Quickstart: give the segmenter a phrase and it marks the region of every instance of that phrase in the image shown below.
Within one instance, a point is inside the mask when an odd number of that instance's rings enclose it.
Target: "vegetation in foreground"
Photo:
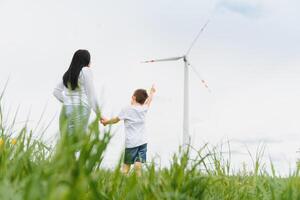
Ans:
[[[32,132],[25,126],[18,132],[17,137],[12,138],[14,127],[14,120],[9,125],[3,117],[1,103],[2,96],[0,96],[0,199],[7,200],[35,200],[39,199],[48,200],[70,199],[74,200],[79,199],[128,199],[171,200],[180,199],[184,200],[193,199],[217,199],[235,200],[251,199],[255,200],[262,199],[300,199],[300,178],[298,170],[286,178],[277,177],[274,169],[272,174],[267,173],[261,166],[258,156],[255,162],[255,167],[253,171],[242,171],[232,175],[229,163],[222,158],[222,154],[204,147],[198,151],[196,157],[190,158],[190,150],[180,151],[174,155],[168,168],[156,167],[153,162],[146,166],[141,177],[137,177],[134,172],[125,177],[120,171],[121,160],[114,170],[102,169],[101,164],[107,146],[111,138],[110,132],[99,133],[98,120],[90,124],[88,132],[84,134],[63,135],[54,148],[47,147],[41,140],[37,140],[32,137]]]

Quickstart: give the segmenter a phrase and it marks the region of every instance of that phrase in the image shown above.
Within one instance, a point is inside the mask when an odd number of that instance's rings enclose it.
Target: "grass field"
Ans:
[[[2,115],[1,96],[0,101],[0,200],[17,200],[21,199],[30,200],[41,199],[45,200],[74,199],[127,199],[131,200],[140,199],[158,200],[163,199],[180,199],[184,200],[193,199],[220,199],[233,200],[284,199],[288,200],[295,199],[300,199],[300,179],[298,169],[288,177],[277,177],[274,167],[271,174],[264,169],[259,156],[254,159],[254,168],[251,172],[243,169],[233,174],[228,162],[222,158],[222,154],[210,149],[206,146],[196,152],[197,156],[190,157],[190,151],[196,151],[189,148],[185,151],[179,150],[171,159],[171,165],[167,168],[157,167],[153,162],[146,165],[141,177],[137,177],[133,171],[129,176],[124,176],[120,171],[121,162],[112,170],[102,168],[101,163],[107,146],[111,138],[110,132],[100,133],[98,119],[90,124],[88,133],[69,135],[63,134],[55,147],[47,147],[41,140],[37,140],[32,137],[32,131],[25,126],[12,138],[12,134],[14,127],[14,120],[8,124]]]

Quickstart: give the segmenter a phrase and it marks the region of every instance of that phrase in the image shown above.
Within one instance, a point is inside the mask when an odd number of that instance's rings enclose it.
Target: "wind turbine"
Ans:
[[[207,26],[209,22],[209,20],[208,20],[201,29],[196,37],[191,44],[187,51],[183,56],[173,57],[161,59],[157,59],[141,62],[144,63],[148,63],[163,62],[174,61],[183,60],[184,66],[184,95],[183,116],[183,147],[186,147],[190,142],[190,137],[189,118],[189,67],[191,67],[196,74],[201,80],[202,84],[209,90],[207,83],[202,79],[200,75],[196,70],[196,69],[192,67],[187,58],[192,49],[200,36],[203,32]]]

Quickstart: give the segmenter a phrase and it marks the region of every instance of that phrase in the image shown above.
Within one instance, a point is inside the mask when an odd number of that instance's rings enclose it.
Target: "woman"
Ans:
[[[53,94],[63,105],[60,116],[60,130],[61,134],[66,133],[73,134],[74,132],[78,136],[86,130],[91,112],[91,108],[100,117],[100,113],[94,88],[93,81],[92,72],[90,68],[90,53],[86,50],[77,50],[74,55],[69,68],[65,73],[61,81],[54,90]]]

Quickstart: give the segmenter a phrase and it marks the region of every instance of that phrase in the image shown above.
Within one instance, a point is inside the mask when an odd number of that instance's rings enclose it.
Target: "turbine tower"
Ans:
[[[183,137],[182,139],[183,147],[186,147],[190,142],[190,127],[189,121],[190,123],[189,116],[189,67],[191,67],[196,74],[201,80],[202,84],[209,90],[208,86],[205,81],[201,78],[199,73],[197,72],[195,68],[192,67],[188,60],[188,56],[198,39],[208,25],[209,21],[207,21],[201,29],[196,37],[193,41],[186,53],[182,56],[177,57],[173,57],[162,59],[157,59],[141,62],[144,63],[165,62],[183,60],[184,66],[184,91],[183,120]]]

